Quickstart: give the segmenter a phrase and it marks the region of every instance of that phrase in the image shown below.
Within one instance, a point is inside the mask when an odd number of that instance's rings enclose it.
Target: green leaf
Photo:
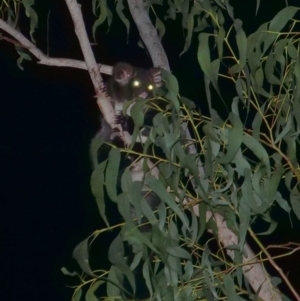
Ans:
[[[162,38],[165,34],[165,29],[166,31],[164,23],[159,19],[157,15],[155,15],[156,19],[155,17],[155,27],[158,31],[159,37],[161,41]]]
[[[254,202],[252,201],[253,195],[252,190],[251,175],[251,171],[249,171],[251,170],[245,171],[245,179],[243,184],[241,188],[242,192],[242,196],[239,201],[239,207],[238,209],[240,222],[239,237],[239,242],[240,250],[243,250],[247,232],[250,222],[250,209],[249,204]]]
[[[228,0],[225,1],[226,7],[226,9],[228,13],[232,20],[235,20],[234,14],[233,10],[234,10],[232,6],[230,5]]]
[[[107,291],[107,296],[113,300],[117,297],[115,296],[120,296],[121,294],[121,292],[118,286],[119,281],[118,280],[116,273],[116,267],[112,265],[110,268],[109,274],[108,277],[107,288],[106,293]]]
[[[107,160],[96,166],[96,167],[92,173],[91,179],[90,183],[92,192],[96,200],[97,205],[100,213],[100,215],[104,221],[107,227],[109,226],[109,223],[106,217],[105,211],[106,205],[105,206],[104,191],[104,172],[107,164]]]
[[[88,242],[89,238],[87,238],[79,243],[75,248],[73,252],[73,257],[77,262],[83,271],[84,272],[88,275],[93,276],[91,277],[96,277],[94,273],[92,271],[89,265],[89,253]]]
[[[248,63],[250,70],[252,76],[255,77],[256,75],[256,71],[261,67],[260,56],[257,52],[249,52],[248,55]],[[248,43],[249,45],[249,41],[248,39]]]
[[[239,300],[238,296],[235,289],[235,284],[233,280],[230,275],[224,275],[224,284],[226,292],[226,296],[228,300],[235,301]]]
[[[142,250],[140,252],[134,253],[135,255],[133,260],[131,264],[130,263],[130,268],[133,272],[137,266],[138,266],[141,261],[143,254]],[[142,245],[136,238],[135,241],[138,241],[142,249],[144,247]],[[129,237],[132,238],[134,237]]]
[[[222,25],[219,29],[218,34],[216,38],[217,39],[218,53],[218,57],[221,61],[223,58],[223,47],[225,36],[226,34],[223,26]]]
[[[108,163],[107,165],[105,179],[106,190],[109,197],[112,201],[116,202],[117,196],[117,192],[116,190],[119,171],[119,167],[121,158],[120,150],[116,148],[112,148],[109,153]]]
[[[298,49],[298,54],[297,59],[295,63],[294,71],[295,79],[295,88],[293,92],[293,100],[294,98],[296,103],[297,101],[298,105],[295,107],[299,107],[300,91],[300,58],[299,53],[300,55],[300,49]],[[299,116],[295,116],[297,117],[298,127],[300,122]]]
[[[287,47],[288,52],[287,52],[291,59],[296,60],[297,58],[297,48],[295,47],[293,42],[295,41],[291,38],[292,39],[288,39],[288,49]]]
[[[208,39],[210,35],[206,33],[200,33],[199,38],[199,43],[197,57],[198,57],[198,61],[202,70],[207,77],[212,83],[212,84],[220,96],[222,94],[220,94],[217,82],[217,78],[219,70],[218,66],[220,62],[219,59],[214,61],[218,63],[212,64],[211,59],[210,52],[211,52]]]
[[[133,222],[133,220],[135,217],[136,216],[132,216],[132,213],[130,207],[130,201],[131,197],[130,195],[130,191],[121,193],[117,196],[118,211],[122,216],[126,223],[126,225],[130,227],[130,228],[134,228],[135,226]],[[140,190],[136,192],[140,194]],[[139,209],[139,213],[141,212]]]
[[[32,0],[23,0],[22,3],[25,9],[25,13],[26,15],[30,20],[30,33],[31,39],[34,43],[36,42],[33,36],[33,34],[38,27],[38,17],[35,11],[31,6],[34,5],[34,1]]]
[[[189,260],[185,263],[184,268],[184,270],[185,274],[183,276],[183,280],[187,282],[192,278],[194,271],[193,265],[191,261]]]
[[[236,154],[236,155],[232,161],[232,163],[235,163],[235,167],[232,169],[238,173],[238,178],[244,175],[244,170],[249,169],[250,171],[251,167],[249,163],[245,158],[242,153],[241,149],[240,148]]]
[[[197,215],[195,214],[194,209],[199,209],[199,205],[196,206],[198,207],[195,207],[191,208],[190,212],[191,212],[192,223],[191,227],[191,231],[192,235],[191,237],[192,243],[196,243],[198,234],[198,230],[199,228]],[[199,216],[199,211],[198,214]]]
[[[132,118],[134,122],[135,126],[136,126],[139,128],[143,126],[144,124],[144,117],[143,108],[147,102],[149,100],[139,98],[137,102],[134,103],[130,110],[130,115]]]
[[[271,175],[271,169],[268,154],[261,144],[253,137],[252,137],[248,135],[243,135],[243,139],[242,140],[245,145],[261,160],[261,163],[265,165],[267,169],[267,172],[269,178]]]
[[[174,199],[166,190],[160,182],[155,178],[153,176],[147,175],[146,178],[146,184],[152,189],[154,193],[158,195],[160,199],[164,201],[174,212],[180,219],[186,228],[189,229],[189,226],[188,221],[186,217],[182,211],[180,209],[176,203]]]
[[[82,295],[82,291],[81,288],[80,288],[76,289],[76,290],[72,297],[72,301],[78,301],[80,300]]]
[[[271,281],[273,286],[274,286],[276,289],[278,285],[282,283],[282,280],[278,277],[271,277]]]
[[[100,0],[99,6],[100,8],[100,13],[97,20],[94,23],[92,28],[93,38],[96,42],[96,38],[95,36],[97,28],[108,18],[109,13],[109,9],[107,5],[107,0]],[[93,4],[93,9],[95,15],[96,13],[95,4],[94,6]]]
[[[231,112],[229,116],[229,119],[232,125],[232,129],[228,129],[228,142],[226,155],[225,155],[217,160],[222,164],[227,164],[231,162],[233,160],[241,146],[243,135],[243,126],[238,116]]]
[[[172,256],[179,258],[188,259],[186,260],[191,260],[191,254],[185,250],[179,247],[167,247],[166,250],[166,252]]]
[[[205,202],[201,202],[198,204],[199,208],[199,214],[198,221],[199,227],[197,239],[196,241],[197,241],[201,238],[203,234],[206,229],[206,214],[208,210],[208,204],[205,203]]]
[[[283,39],[276,42],[274,48],[274,59],[278,62],[280,63],[280,80],[282,81],[284,77],[283,73],[285,72],[286,61],[285,58],[285,51],[287,44],[289,40],[287,39]]]
[[[239,78],[238,78],[235,83],[235,87],[238,95],[238,98],[244,103],[245,103],[244,101],[243,88],[243,84],[245,85],[243,81],[243,79]],[[238,115],[238,113],[234,111],[235,114]]]
[[[264,41],[264,46],[263,53],[265,53],[270,46],[287,23],[288,22],[293,18],[295,14],[299,9],[298,7],[297,7],[290,6],[286,7],[278,13],[276,15],[270,23],[269,28],[268,34]]]
[[[90,147],[90,155],[92,163],[93,168],[97,168],[96,167],[98,164],[98,152],[100,148],[104,143],[103,139],[100,137],[97,136],[92,139]]]
[[[165,81],[165,86],[168,92],[167,93],[164,97],[169,100],[170,100],[172,104],[175,108],[176,112],[178,113],[180,109],[180,106],[178,98],[179,92],[179,87],[178,82],[175,76],[171,74],[171,73],[167,71],[162,69],[162,77]]]
[[[148,289],[150,296],[154,295],[153,294],[153,291],[151,283],[150,275],[149,264],[149,259],[148,259],[144,262],[143,267],[143,271],[142,269],[144,280],[145,278],[146,285]]]
[[[165,275],[167,282],[171,287],[176,288],[178,285],[178,276],[176,260],[173,256],[168,256],[167,260],[168,262],[169,263],[165,265],[164,269]]]
[[[164,202],[161,202],[158,207],[157,210],[157,211],[159,218],[159,222],[158,227],[161,231],[164,228],[166,220],[167,212]]]
[[[132,187],[133,183],[130,170],[130,167],[127,167],[124,171],[121,178],[121,186],[122,192],[129,192],[134,189]],[[140,190],[141,192],[141,189]]]
[[[285,170],[282,165],[278,165],[280,166],[276,166],[276,168],[274,171],[270,180],[265,179],[264,183],[265,191],[267,191],[267,198],[270,203],[272,203],[275,198],[275,196],[277,192],[279,184],[285,171]]]
[[[262,216],[264,220],[270,224],[269,229],[268,227],[267,231],[261,232],[256,235],[269,235],[273,233],[277,227],[278,224],[279,223],[271,219],[270,214],[269,216],[270,212],[268,211],[266,212],[265,212],[263,216]]]
[[[265,68],[266,80],[272,85],[280,85],[281,83],[281,82],[274,74],[274,69],[276,66],[276,62],[274,58],[273,53],[269,53],[269,54],[266,61]]]
[[[132,272],[126,262],[124,258],[124,247],[123,242],[120,235],[118,235],[111,244],[108,251],[108,258],[110,262],[120,270],[123,275],[125,275],[129,282],[131,286],[134,293],[135,293],[136,289],[135,281],[134,276]]]
[[[99,280],[94,282],[89,286],[87,293],[86,291],[85,300],[88,301],[98,301],[98,299],[95,295],[96,290],[98,289],[100,285],[104,283],[104,281],[103,280]]]
[[[157,219],[153,211],[145,199],[144,198],[141,202],[141,208],[142,212],[144,215],[148,220],[151,225],[154,225],[158,223]],[[152,193],[151,193],[152,195],[154,194]],[[152,197],[151,195],[150,198]]]
[[[292,207],[293,210],[295,214],[299,221],[300,219],[300,195],[297,186],[295,186],[291,192],[290,195],[290,199]]]
[[[219,144],[209,139],[208,139],[204,141],[204,146],[207,151],[205,152],[204,157],[205,158],[204,162],[204,172],[205,176],[210,178],[212,181],[214,178],[213,169],[213,165],[214,159],[218,153],[220,146]],[[217,149],[216,154],[214,154],[214,150]],[[215,148],[212,147],[215,146]]]
[[[299,9],[299,7],[289,6],[283,9],[278,13],[276,15],[270,23],[269,28],[270,31],[275,32],[280,32],[287,23],[287,22],[291,20]]]
[[[62,266],[61,271],[64,275],[73,276],[78,276],[78,273],[76,272],[72,272],[68,271],[64,266],[63,268]]]
[[[194,27],[194,22],[195,16],[197,16],[201,13],[202,9],[202,8],[199,3],[195,2],[194,2],[191,9],[190,13],[188,15],[188,8],[187,6],[186,14],[183,13],[184,17],[184,27],[187,28],[187,34],[186,36],[184,49],[180,54],[180,56],[188,50],[190,46],[192,40],[192,36]],[[187,3],[189,2],[185,1],[183,2]]]
[[[17,64],[20,69],[23,70],[24,70],[24,69],[21,64],[22,64],[23,60],[26,60],[31,61],[31,57],[27,52],[26,53],[24,49],[18,46],[16,46],[16,49],[18,53],[20,56],[17,60]]]
[[[252,123],[253,133],[253,137],[257,140],[259,140],[260,135],[260,131],[262,123],[262,116],[263,116],[265,111],[265,107],[267,103],[264,103],[259,109],[255,115],[255,116]]]
[[[242,21],[238,19],[235,19],[234,21],[234,25],[236,32],[236,42],[238,47],[239,53],[239,60],[238,64],[231,67],[230,70],[233,73],[237,73],[243,70],[246,63],[247,55],[247,38],[245,33],[242,28]]]
[[[124,14],[123,11],[125,7],[124,8],[123,0],[118,0],[117,3],[116,7],[116,11],[118,15],[126,27],[127,31],[127,43],[128,41],[129,31],[130,27],[130,23],[129,21]]]
[[[243,271],[243,255],[241,251],[239,250],[234,250],[234,260],[233,258],[236,268],[236,269],[235,273],[232,274],[232,279],[236,278],[238,283],[239,287],[242,287],[243,285],[244,274]]]

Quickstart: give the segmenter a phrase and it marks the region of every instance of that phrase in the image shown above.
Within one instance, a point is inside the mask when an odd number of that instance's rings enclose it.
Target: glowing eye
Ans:
[[[139,87],[140,86],[140,82],[136,80],[134,81],[133,82],[133,86],[135,87]]]
[[[153,90],[154,86],[153,88],[153,85],[149,85],[148,88],[148,90]]]

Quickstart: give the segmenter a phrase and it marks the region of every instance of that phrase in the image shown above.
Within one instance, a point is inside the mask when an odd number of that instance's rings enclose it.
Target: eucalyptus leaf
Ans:
[[[106,170],[105,179],[106,190],[108,195],[112,201],[116,202],[117,197],[117,193],[116,189],[117,185],[119,171],[119,167],[121,158],[120,150],[116,148],[112,148],[109,153],[108,163],[107,166]]]
[[[108,258],[111,263],[117,268],[120,270],[123,275],[125,275],[129,282],[134,293],[135,293],[136,289],[135,281],[134,276],[127,263],[125,259],[124,258],[124,249],[123,242],[120,236],[121,235],[118,235],[111,244],[109,248],[108,254]]]
[[[104,196],[104,172],[107,164],[107,160],[96,166],[96,167],[92,173],[91,179],[90,183],[92,192],[96,200],[97,205],[101,216],[107,226],[109,226],[109,223],[106,217],[105,208],[106,208]]]
[[[83,271],[84,272],[88,275],[93,276],[91,277],[96,277],[94,273],[92,271],[89,264],[89,251],[88,242],[89,238],[86,238],[78,244],[75,248],[73,252],[73,257],[77,262]]]

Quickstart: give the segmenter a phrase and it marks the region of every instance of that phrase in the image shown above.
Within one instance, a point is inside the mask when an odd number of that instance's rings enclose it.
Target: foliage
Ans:
[[[0,4],[0,11],[1,19],[6,21],[11,27],[15,28],[19,28],[19,23],[20,9],[24,9],[26,15],[30,21],[30,28],[29,33],[32,41],[35,43],[35,39],[34,39],[33,35],[38,26],[38,17],[35,11],[32,7],[34,4],[34,0],[22,0],[24,1],[8,0],[9,1],[2,0]],[[23,60],[31,60],[30,56],[25,49],[16,43],[15,46],[19,56],[17,63],[20,69],[23,70],[22,64]],[[1,39],[1,32],[0,37]]]
[[[163,13],[163,9],[155,9],[158,5],[164,8],[162,0],[147,0],[144,5],[152,16],[160,37],[164,36],[167,29],[162,20],[175,20],[180,13],[185,36],[185,43],[182,54],[190,48],[193,36],[199,33],[198,62],[205,75],[206,94],[210,110],[210,117],[201,116],[188,99],[180,96],[176,79],[168,73],[163,74],[168,92],[146,103],[137,101],[132,108],[137,133],[143,126],[144,115],[150,109],[157,110],[149,136],[141,152],[137,152],[131,148],[138,137],[134,134],[132,145],[121,150],[112,146],[106,160],[98,163],[96,153],[104,142],[94,141],[92,149],[96,166],[91,178],[91,185],[101,216],[108,227],[96,232],[76,246],[73,254],[84,273],[73,295],[73,300],[90,300],[95,300],[100,286],[106,285],[107,299],[126,299],[139,290],[134,271],[141,268],[145,285],[152,299],[163,300],[186,300],[207,299],[248,300],[258,298],[251,289],[243,271],[246,239],[251,238],[261,248],[257,256],[262,263],[268,260],[273,266],[272,257],[254,232],[253,225],[262,219],[270,228],[259,235],[271,235],[280,221],[272,219],[272,210],[279,207],[284,214],[293,215],[300,219],[299,168],[298,160],[300,121],[300,82],[299,43],[296,28],[298,22],[296,18],[299,8],[287,7],[277,14],[272,21],[261,25],[258,30],[247,37],[240,20],[235,18],[228,0],[168,1],[168,9]],[[89,262],[89,245],[102,234],[116,228],[121,229],[110,246],[108,255],[111,265],[110,270],[94,269]],[[7,0],[0,3],[1,18],[16,29],[21,5],[30,21],[31,41],[39,19],[33,9],[34,0],[15,1]],[[215,90],[221,99],[225,98],[219,86],[220,77],[235,89],[227,118],[222,118],[214,108],[211,91]],[[223,216],[228,228],[239,237],[238,244],[224,248],[218,240],[219,231],[214,218],[208,218],[209,212]],[[93,35],[104,20],[111,26],[113,14],[108,0],[92,0],[93,12],[98,18],[93,25]],[[120,163],[122,158],[133,154],[142,165],[144,175],[143,183],[131,180],[129,167],[120,175]],[[152,212],[141,195],[142,186],[156,193],[162,201],[156,212]],[[110,217],[106,209],[108,199],[117,205],[124,223],[110,226]],[[115,9],[129,33],[130,23],[126,15],[124,1],[118,0]],[[281,279],[275,276],[271,280],[276,288],[282,280],[291,288],[287,278],[280,274]],[[141,232],[140,228],[145,224],[142,214],[151,226],[151,232]],[[19,64],[24,59],[30,59],[23,49],[15,46],[20,55]],[[137,221],[132,221],[132,207],[136,211]],[[156,100],[169,105],[161,107],[156,105]],[[133,258],[128,261],[129,247],[133,253]],[[228,255],[229,250],[234,252],[234,261]],[[79,276],[64,269],[64,273],[73,276]],[[295,251],[295,245],[288,245],[288,249]],[[224,73],[222,66],[231,66]],[[191,138],[186,133],[186,127],[191,133]],[[117,189],[120,180],[121,190]]]
[[[86,301],[95,300],[100,286],[106,284],[107,299],[123,299],[135,293],[139,286],[133,271],[141,267],[145,285],[151,297],[160,300],[185,300],[208,299],[248,300],[258,298],[251,289],[243,271],[246,239],[251,238],[261,248],[257,256],[261,262],[269,261],[273,266],[272,257],[254,232],[253,225],[262,219],[270,228],[259,235],[271,235],[279,222],[271,218],[274,207],[281,208],[283,214],[293,215],[300,219],[299,168],[298,160],[300,121],[300,81],[299,44],[296,18],[299,8],[287,7],[277,14],[272,21],[261,25],[258,30],[247,37],[240,20],[235,18],[228,0],[168,1],[166,13],[154,9],[165,4],[163,0],[147,0],[144,4],[153,17],[161,39],[167,30],[162,20],[175,20],[180,13],[183,27],[186,33],[183,53],[189,49],[194,35],[199,33],[198,62],[205,76],[206,94],[210,110],[210,117],[201,116],[189,100],[180,96],[176,79],[168,73],[164,74],[167,92],[146,103],[137,101],[132,108],[137,133],[143,126],[144,115],[150,109],[157,110],[149,136],[141,152],[136,152],[131,147],[139,136],[133,135],[133,144],[123,150],[112,146],[106,161],[97,162],[97,152],[103,142],[94,140],[92,150],[96,167],[91,178],[91,185],[101,216],[108,227],[96,232],[76,246],[73,254],[84,273],[74,293],[73,300],[81,300],[84,292]],[[116,228],[121,229],[110,246],[108,256],[112,266],[108,271],[91,267],[89,263],[89,245],[102,234]],[[21,5],[30,21],[31,41],[39,19],[33,9],[34,0],[13,1],[7,0],[0,3],[1,18],[16,29]],[[222,118],[215,109],[211,94],[213,88],[222,100],[224,96],[219,85],[220,77],[235,89],[227,119]],[[238,236],[238,244],[224,247],[218,241],[219,230],[213,218],[208,219],[208,212],[222,215],[229,229]],[[117,189],[120,176],[120,163],[123,156],[137,156],[137,162],[141,162],[144,176],[143,183],[131,180],[129,167],[121,175],[121,190]],[[107,0],[92,0],[93,11],[98,18],[94,24],[93,33],[106,20],[111,26],[113,14]],[[152,212],[141,195],[142,186],[156,193],[162,201],[156,212]],[[124,222],[118,225],[109,225],[110,217],[106,209],[108,199],[117,205]],[[129,33],[130,23],[126,15],[124,2],[120,0],[116,2],[116,11]],[[20,57],[19,62],[30,57],[17,46]],[[139,230],[146,223],[151,224],[151,231],[146,233]],[[276,288],[282,279],[274,277],[270,280]],[[136,213],[138,220],[132,221],[132,207]],[[292,287],[287,278],[280,274],[287,286]],[[133,258],[129,261],[128,247],[133,251]],[[234,252],[234,261],[227,255],[229,250]],[[156,100],[169,105],[161,107],[156,105]],[[79,276],[64,269],[64,273],[73,276]],[[296,251],[296,246],[291,244],[287,248]],[[231,66],[224,73],[221,66]],[[191,131],[191,138],[186,133],[186,127]],[[123,286],[127,281],[129,288]]]
[[[269,224],[269,230],[260,234],[271,235],[278,223],[270,216],[275,205],[288,214],[292,212],[300,219],[299,169],[298,162],[300,120],[299,45],[297,34],[293,29],[298,21],[292,19],[299,8],[287,7],[276,15],[270,23],[263,24],[256,32],[247,37],[239,20],[235,20],[227,32],[222,24],[219,10],[207,9],[215,21],[215,35],[200,33],[198,57],[199,63],[206,77],[206,92],[210,106],[211,118],[202,117],[185,98],[177,96],[177,84],[170,75],[165,75],[169,93],[159,99],[171,102],[167,110],[159,111],[153,120],[153,126],[143,152],[136,154],[139,159],[155,159],[154,167],[159,169],[159,179],[153,176],[148,165],[144,164],[144,184],[164,201],[155,214],[141,201],[141,183],[132,181],[129,172],[124,172],[121,180],[122,192],[116,190],[121,153],[132,154],[132,148],[118,149],[112,147],[107,160],[96,167],[92,175],[91,184],[101,215],[107,224],[107,229],[97,231],[79,245],[75,256],[82,268],[93,279],[81,278],[82,283],[75,289],[74,300],[79,300],[82,293],[86,290],[86,300],[95,300],[95,292],[100,285],[107,283],[107,298],[112,299],[124,299],[126,294],[123,284],[125,278],[134,293],[137,285],[132,271],[140,264],[149,294],[157,300],[186,300],[207,299],[248,300],[256,298],[245,278],[242,269],[242,258],[246,236],[250,233],[261,249],[261,262],[270,257],[266,248],[262,245],[252,229],[252,224],[261,219]],[[109,249],[109,259],[112,265],[109,271],[96,270],[92,272],[88,262],[88,252],[89,239],[96,239],[101,234],[116,227],[122,227]],[[226,220],[227,227],[238,235],[239,243],[230,247],[235,253],[234,262],[227,255],[227,250],[222,248],[214,238],[204,235],[206,228],[216,235],[218,231],[213,218],[206,222],[206,211],[221,214]],[[223,121],[214,109],[210,94],[210,84],[219,92],[218,77],[224,77],[235,89],[228,118]],[[105,189],[111,200],[115,202],[125,222],[121,225],[109,226],[104,201]],[[132,221],[130,206],[145,216],[152,227],[151,233],[142,233],[138,230],[142,222],[138,219],[138,225]],[[220,73],[220,62],[231,60],[231,67],[226,74]],[[218,58],[211,61],[210,38],[215,41]],[[125,246],[132,246],[134,257],[129,267]],[[188,126],[192,133],[192,137],[182,139],[182,126]],[[235,29],[236,47],[228,42]],[[196,148],[196,154],[185,151],[192,146]],[[280,282],[280,278],[271,278],[276,287]],[[223,59],[224,47],[231,54]],[[99,144],[94,146],[94,151],[98,150]],[[161,157],[156,153],[159,147]],[[282,190],[287,191],[285,198]]]

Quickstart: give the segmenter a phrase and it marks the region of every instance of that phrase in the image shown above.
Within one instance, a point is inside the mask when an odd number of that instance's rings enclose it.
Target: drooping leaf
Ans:
[[[191,43],[193,31],[194,29],[194,22],[195,16],[199,15],[201,13],[202,9],[199,3],[198,2],[194,2],[191,9],[190,13],[188,13],[188,6],[184,17],[185,28],[186,26],[187,32],[187,33],[185,41],[185,45],[183,51],[179,54],[181,55],[186,52],[189,48]],[[188,4],[188,1],[184,1],[184,2]]]
[[[235,284],[231,276],[229,275],[225,275],[224,278],[224,284],[226,292],[226,297],[227,295],[228,300],[237,301],[239,300],[238,296],[235,289]]]
[[[241,188],[242,192],[242,196],[239,201],[239,207],[238,209],[240,222],[239,235],[239,242],[240,250],[243,250],[246,237],[246,236],[250,222],[250,213],[251,215],[249,203],[250,205],[253,201],[253,197],[251,180],[251,176],[250,171],[246,172],[245,173],[245,177],[244,182]]]
[[[228,142],[226,155],[218,159],[219,162],[223,164],[227,164],[232,161],[239,149],[241,145],[243,136],[243,126],[238,116],[231,112],[229,116],[229,118],[230,122],[231,120],[232,128],[228,130]]]
[[[239,55],[239,60],[238,64],[231,67],[230,70],[231,73],[237,73],[243,70],[246,63],[246,61],[247,55],[246,57],[247,49],[247,38],[245,33],[242,28],[242,21],[239,19],[235,19],[234,21],[234,25],[236,32],[236,42],[238,47]]]
[[[170,101],[178,114],[180,105],[178,99],[179,91],[179,87],[178,82],[175,76],[169,72],[166,71],[162,69],[162,77],[165,81],[165,86],[168,92],[167,93],[165,96],[166,99],[170,100]]]
[[[128,20],[123,12],[124,8],[123,0],[118,0],[117,3],[116,7],[116,11],[118,15],[126,27],[127,33],[127,42],[128,40],[130,26],[130,24],[129,20]]]
[[[123,242],[120,236],[121,235],[118,235],[111,244],[109,248],[108,254],[108,258],[111,263],[120,270],[123,275],[125,275],[129,282],[134,293],[135,293],[136,289],[135,281],[134,276],[127,263],[125,259],[124,258],[124,249]]]
[[[100,11],[100,13],[97,19],[94,23],[92,28],[93,38],[96,42],[96,36],[95,36],[97,28],[107,19],[109,28],[112,20],[112,13],[109,8],[107,4],[107,0],[100,0],[98,7]],[[94,4],[93,6],[93,10],[95,15],[97,14],[96,9]],[[93,2],[95,2],[94,0]]]
[[[104,281],[103,280],[100,280],[93,282],[86,293],[85,298],[86,301],[98,301],[98,299],[95,295],[96,290],[98,289],[100,285],[104,283]]]
[[[179,258],[188,259],[186,260],[191,260],[191,256],[190,253],[189,253],[185,250],[179,247],[167,247],[166,250],[167,253],[175,257]]]
[[[255,138],[248,135],[243,135],[243,143],[258,157],[261,161],[261,163],[265,165],[267,169],[267,173],[270,178],[271,173],[271,169],[269,159],[268,153],[266,151],[263,147]]]
[[[295,186],[291,192],[290,195],[290,199],[293,211],[298,219],[299,221],[300,219],[300,195],[298,190],[296,186]]]
[[[143,271],[142,269],[144,280],[145,278],[146,285],[148,289],[150,296],[154,295],[153,294],[153,291],[151,283],[150,273],[149,266],[149,259],[148,259],[144,262],[143,267]]]
[[[117,196],[117,190],[116,192],[118,178],[119,168],[121,157],[120,150],[116,148],[112,148],[109,153],[108,163],[107,166],[106,170],[105,179],[106,190],[109,197],[112,201],[116,202]]]
[[[180,219],[187,229],[189,229],[189,226],[188,221],[186,217],[180,209],[176,203],[174,199],[166,190],[158,180],[153,177],[149,175],[146,178],[146,184],[158,195],[160,199],[166,203],[171,209]]]
[[[31,40],[34,42],[36,42],[33,36],[33,34],[37,28],[38,26],[38,16],[34,9],[30,6],[34,5],[34,1],[32,0],[23,0],[22,3],[25,9],[26,16],[30,19],[30,32]]]
[[[76,289],[76,290],[72,297],[72,301],[80,301],[82,294],[82,290],[83,289],[80,288]]]
[[[96,277],[94,273],[92,271],[89,264],[89,251],[88,242],[89,238],[87,238],[79,243],[75,248],[73,252],[73,257],[77,262],[83,271],[84,272],[88,275],[93,276],[91,277]]]
[[[164,23],[159,19],[157,15],[156,14],[155,23],[155,27],[158,31],[159,37],[161,40],[162,38],[165,34],[165,30],[166,31]]]
[[[104,196],[104,172],[108,161],[104,161],[95,168],[92,174],[90,183],[92,192],[96,200],[97,205],[101,216],[107,226],[109,226],[109,223],[106,217],[105,208],[106,208]]]
[[[116,268],[113,264],[110,268],[110,270],[108,276],[107,288],[106,293],[107,291],[107,296],[113,300],[116,296],[120,296],[121,294],[118,283],[119,283],[116,273]]]
[[[265,39],[264,40],[264,45],[263,52],[264,54],[267,50],[277,37],[277,36],[287,23],[292,19],[295,14],[299,9],[299,8],[291,6],[288,6],[283,9],[278,13],[276,15],[272,20],[269,25],[269,31]]]

